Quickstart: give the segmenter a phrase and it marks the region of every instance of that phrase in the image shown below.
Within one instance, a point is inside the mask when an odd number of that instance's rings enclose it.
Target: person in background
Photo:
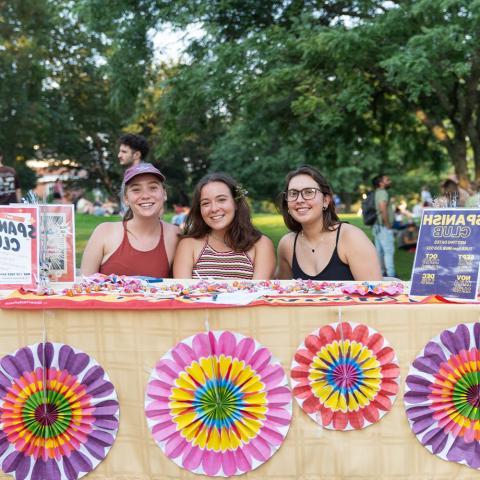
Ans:
[[[53,195],[55,199],[58,199],[63,200],[64,194],[64,189],[62,180],[58,177],[55,181],[53,187]]]
[[[474,181],[470,183],[470,189],[472,193],[467,199],[465,203],[465,207],[472,208],[476,208],[480,207],[480,197],[479,186],[478,182]]]
[[[125,168],[132,166],[145,161],[150,149],[147,141],[144,136],[129,133],[121,136],[118,141],[119,145],[118,159],[121,166]]]
[[[4,157],[2,152],[0,149],[0,205],[7,205],[11,203],[20,203],[22,199],[20,184],[18,176],[15,169],[9,166],[5,166],[3,163]]]
[[[93,215],[96,216],[103,216],[105,215],[105,211],[103,208],[101,203],[99,202],[94,202],[93,207]]]
[[[63,202],[62,198],[58,192],[53,192],[52,199],[52,203],[55,204],[62,204]]]
[[[392,226],[393,229],[398,231],[403,229],[406,227],[406,223],[404,223],[404,215],[402,212],[401,208],[397,206],[395,209],[394,214],[394,220]]]
[[[418,239],[419,227],[413,222],[409,222],[404,230],[402,230],[399,236],[398,248],[413,253],[415,252]]]
[[[375,203],[377,212],[377,220],[372,228],[378,257],[381,267],[383,276],[396,277],[394,260],[395,244],[395,240],[392,228],[394,220],[394,211],[389,196],[388,191],[391,185],[391,181],[388,175],[381,174],[375,177],[372,181],[373,186],[375,189]]]
[[[198,183],[194,193],[190,212],[186,220],[184,232],[176,253],[173,270],[174,278],[256,279],[271,279],[275,269],[275,255],[272,241],[261,233],[253,226],[246,198],[246,192],[235,180],[225,173],[213,173],[205,176]]]
[[[183,229],[188,214],[185,210],[186,206],[179,204],[174,204],[173,206],[175,214],[174,214],[172,218],[171,223],[177,226],[181,229]]]
[[[449,178],[441,184],[441,189],[442,195],[434,200],[434,206],[437,208],[453,208],[457,207],[464,206],[464,204],[460,199],[460,193],[457,182]]]
[[[125,169],[145,161],[150,149],[148,142],[144,136],[128,133],[121,136],[118,141],[119,146],[118,159],[121,166]],[[124,193],[122,189],[119,194],[120,206],[120,211],[121,215],[124,215],[127,209],[123,202]],[[103,198],[101,199],[95,199],[95,201],[101,203],[103,202]],[[163,215],[163,209],[160,213],[161,218]]]
[[[303,279],[337,281],[360,280],[381,280],[381,272],[374,246],[362,230],[350,224],[341,222],[336,213],[333,197],[333,192],[327,181],[315,167],[304,165],[287,174],[280,202],[280,208],[284,221],[290,232],[281,238],[278,247],[278,264],[277,279]]]
[[[426,202],[430,205],[432,204],[433,200],[432,196],[428,188],[428,186],[424,185],[421,189],[421,196],[420,201],[421,199],[421,205],[426,203],[424,202]]]
[[[424,202],[423,205],[419,202],[414,205],[414,206],[412,210],[412,219],[415,221],[419,221],[421,218],[423,213],[423,209],[432,206],[428,202]]]
[[[84,252],[81,267],[82,275],[90,275],[94,273],[113,274],[132,276],[145,276],[168,279],[178,240],[179,228],[163,221],[159,217],[167,197],[164,184],[165,178],[161,172],[149,163],[140,163],[129,168],[125,171],[122,187],[125,204],[128,208],[122,222],[109,222],[100,224],[94,231],[88,242]]]
[[[77,203],[77,213],[86,214],[93,214],[94,208],[94,206],[92,202],[87,199],[82,195],[78,200]]]

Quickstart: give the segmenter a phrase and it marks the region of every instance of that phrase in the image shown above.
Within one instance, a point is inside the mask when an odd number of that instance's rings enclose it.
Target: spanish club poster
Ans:
[[[39,278],[39,228],[39,211],[37,206],[0,206],[0,289],[15,289],[21,287],[35,289]]]

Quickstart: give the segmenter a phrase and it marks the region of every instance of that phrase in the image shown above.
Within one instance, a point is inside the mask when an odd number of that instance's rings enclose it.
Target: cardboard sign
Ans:
[[[426,208],[423,212],[411,281],[410,296],[420,296],[439,295],[446,298],[461,300],[475,300],[478,286],[480,257],[480,209],[468,209],[464,208],[440,209]]]
[[[36,288],[39,274],[39,243],[38,239],[39,215],[38,206],[0,206],[0,289],[15,289],[22,286],[26,288]]]
[[[49,204],[47,205],[40,205],[40,250],[45,252],[45,259],[48,270],[48,275],[51,282],[74,282],[76,265],[75,262],[75,234],[74,207],[70,204]]]

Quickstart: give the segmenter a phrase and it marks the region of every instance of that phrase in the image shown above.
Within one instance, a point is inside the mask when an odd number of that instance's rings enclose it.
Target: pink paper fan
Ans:
[[[238,475],[254,469],[269,459],[281,445],[288,431],[291,419],[292,400],[285,373],[279,362],[273,359],[269,350],[261,346],[251,338],[227,331],[215,331],[195,335],[180,342],[159,361],[153,370],[146,390],[145,409],[148,425],[156,442],[167,456],[180,466],[193,472],[213,476],[227,476]]]

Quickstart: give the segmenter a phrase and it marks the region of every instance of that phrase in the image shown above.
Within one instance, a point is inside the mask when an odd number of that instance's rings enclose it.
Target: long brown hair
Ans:
[[[288,211],[289,209],[287,199],[287,194],[288,186],[292,178],[302,174],[310,176],[318,185],[323,195],[329,195],[329,202],[327,208],[323,212],[323,227],[324,231],[333,231],[336,224],[340,223],[340,220],[335,210],[335,205],[333,199],[333,190],[323,175],[315,168],[309,165],[301,165],[300,167],[288,173],[285,179],[285,183],[284,188],[279,197],[278,206],[284,220],[284,222],[288,229],[295,232],[300,232],[302,229],[302,225],[291,216]]]
[[[201,214],[200,200],[202,188],[212,182],[220,182],[225,184],[229,189],[235,204],[235,214],[231,223],[227,228],[225,235],[225,243],[236,252],[245,252],[252,248],[262,235],[253,225],[251,221],[250,209],[245,197],[245,192],[239,184],[231,177],[227,174],[222,172],[217,172],[205,175],[196,186],[193,196],[191,208],[186,220],[185,224],[183,237],[200,238],[207,236],[211,231],[211,229],[204,220]]]

